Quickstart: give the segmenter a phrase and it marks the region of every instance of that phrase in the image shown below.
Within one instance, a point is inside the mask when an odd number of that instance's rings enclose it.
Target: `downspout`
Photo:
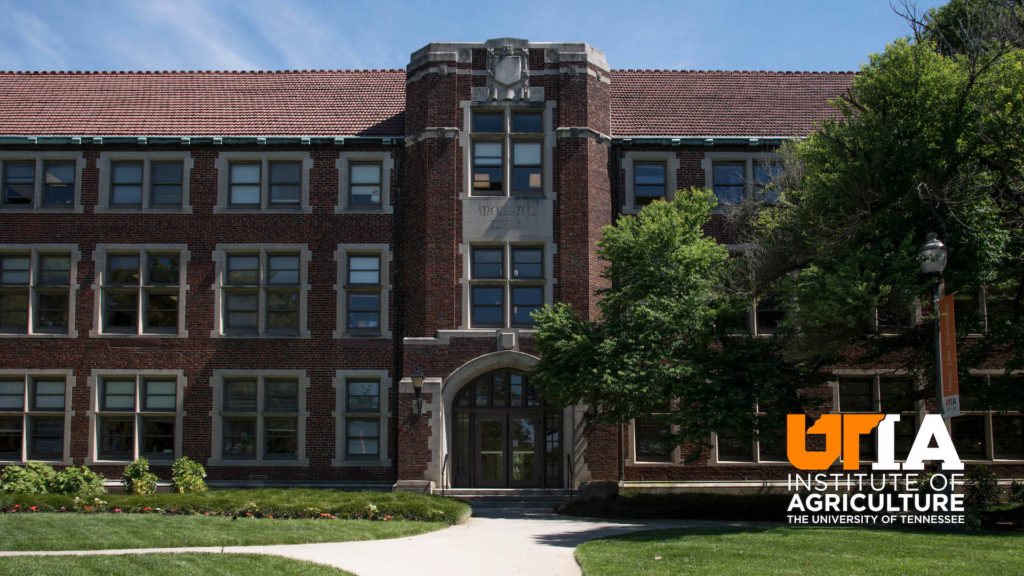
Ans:
[[[402,236],[399,231],[405,228],[402,226],[403,208],[401,191],[403,183],[403,165],[404,147],[394,148],[394,162],[395,182],[393,203],[394,207],[392,221],[392,246],[395,257],[389,259],[392,265],[394,281],[392,288],[393,305],[388,308],[393,317],[392,334],[394,376],[392,378],[392,414],[391,419],[393,460],[393,486],[399,482],[399,459],[400,455],[399,444],[399,390],[404,368],[402,355],[403,349],[402,343],[404,334],[402,308],[404,283],[401,277],[401,261],[404,254],[402,247]],[[398,140],[404,143],[404,138]]]

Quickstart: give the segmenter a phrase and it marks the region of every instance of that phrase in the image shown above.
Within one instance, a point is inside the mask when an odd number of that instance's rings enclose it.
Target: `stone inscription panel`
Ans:
[[[463,200],[463,236],[466,241],[492,240],[499,241],[538,240],[550,238],[552,234],[552,204],[549,199],[541,197],[470,197]]]

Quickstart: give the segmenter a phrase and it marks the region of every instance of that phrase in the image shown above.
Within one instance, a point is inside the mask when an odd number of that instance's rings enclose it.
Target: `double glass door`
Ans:
[[[456,487],[510,488],[562,487],[562,432],[560,411],[543,405],[522,374],[506,371],[489,374],[466,387],[456,398],[453,462],[453,482]]]

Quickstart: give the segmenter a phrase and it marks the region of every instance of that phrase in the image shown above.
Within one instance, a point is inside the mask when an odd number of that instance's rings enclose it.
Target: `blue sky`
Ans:
[[[404,67],[411,52],[432,41],[478,42],[491,38],[510,36],[537,41],[584,41],[604,51],[612,68],[774,70],[853,70],[895,38],[909,34],[909,27],[891,8],[888,0],[755,0],[605,1],[495,1],[455,2],[284,0],[201,1],[197,0],[0,0],[0,70],[376,69]],[[917,1],[919,11],[941,3],[931,0]]]

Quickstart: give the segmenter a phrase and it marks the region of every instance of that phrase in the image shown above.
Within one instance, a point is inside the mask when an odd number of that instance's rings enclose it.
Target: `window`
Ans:
[[[350,333],[380,334],[380,278],[381,274],[380,265],[380,255],[370,255],[350,254],[348,258],[346,291],[347,295],[346,309],[347,313],[346,329]]]
[[[628,151],[623,154],[622,163],[625,179],[624,186],[623,213],[636,213],[645,206],[658,199],[673,200],[676,188],[677,174],[681,163],[674,152],[662,152]]]
[[[645,206],[655,200],[666,198],[666,168],[664,163],[640,162],[634,164],[634,176],[633,187],[636,206]]]
[[[981,409],[975,391],[984,386],[989,378],[1009,378],[1018,385],[1024,385],[1024,379],[1019,375],[1005,376],[1001,375],[973,375],[961,383],[960,396],[961,415],[950,420],[952,438],[961,460],[1009,460],[1020,461],[1024,460],[1024,416],[1018,411],[990,411]]]
[[[215,213],[230,211],[310,212],[309,195],[309,172],[313,165],[308,153],[262,153],[226,152],[219,155],[216,164],[218,171],[219,185],[218,202],[214,209]]]
[[[334,461],[334,466],[384,465],[387,461],[386,435],[387,431],[387,405],[390,383],[386,371],[338,371],[334,380],[337,397],[337,406],[335,414],[338,418],[337,435],[337,455]]]
[[[470,323],[472,327],[533,327],[532,314],[541,308],[545,301],[545,282],[543,246],[503,246],[473,246],[470,250]],[[510,314],[506,314],[506,298],[510,307]]]
[[[63,374],[35,374],[29,375],[2,373],[0,377],[0,462],[22,462],[30,460],[38,460],[54,462],[66,462],[68,421],[68,376]]]
[[[394,164],[390,151],[379,152],[342,152],[336,164],[339,174],[339,198],[335,213],[352,212],[389,213],[393,211],[390,201],[390,182]]]
[[[0,209],[33,209],[62,211],[66,210],[81,211],[79,200],[80,186],[78,180],[81,157],[81,153],[53,152],[29,153],[5,152],[0,154]]]
[[[219,418],[215,426],[215,446],[212,460],[222,464],[233,462],[252,464],[269,462],[303,464],[307,463],[303,457],[305,392],[309,384],[304,372],[264,373],[249,373],[226,371],[215,375],[214,382],[217,408]]]
[[[35,162],[12,162],[4,163],[4,203],[8,205],[33,205],[35,193]]]
[[[215,258],[219,264],[220,296],[219,305],[220,335],[283,337],[308,336],[306,328],[305,305],[308,286],[305,282],[309,253],[300,246],[289,245],[247,246],[243,245],[218,249]]]
[[[101,302],[98,334],[153,335],[185,336],[184,313],[185,265],[187,254],[181,245],[154,245],[145,247],[108,245],[99,245],[94,256],[97,266],[97,277],[101,284]]]
[[[104,152],[98,162],[101,194],[98,211],[134,211],[143,210],[189,212],[189,179],[193,161],[188,152]]]
[[[675,452],[675,447],[665,441],[673,433],[668,419],[671,403],[667,401],[661,406],[654,409],[650,415],[642,418],[636,418],[633,423],[635,453],[634,462],[665,463],[673,463]]]
[[[349,180],[350,184],[349,191],[349,205],[354,207],[358,206],[365,207],[379,207],[381,203],[382,168],[380,163],[354,163],[350,166]]]
[[[719,202],[719,207],[738,204],[748,198],[765,202],[773,202],[777,200],[779,191],[779,181],[782,175],[782,165],[775,153],[713,152],[705,154],[704,167],[706,176],[705,185],[708,189],[713,190]]]
[[[145,372],[141,373],[115,371],[94,375],[91,381],[95,394],[93,462],[114,461],[129,461],[142,457],[157,461],[172,461],[180,454],[182,422],[181,397],[184,380],[180,373]]]
[[[715,457],[717,463],[774,463],[787,462],[786,439],[785,427],[783,422],[772,422],[769,417],[774,415],[769,407],[759,404],[755,408],[755,413],[757,420],[758,434],[754,436],[722,434],[714,434]]]
[[[141,207],[142,203],[143,177],[143,163],[138,161],[111,162],[111,182],[110,203],[111,207]]]
[[[359,459],[380,460],[380,419],[378,415],[380,410],[380,382],[372,380],[361,380],[353,379],[346,383],[347,396],[346,403],[345,429],[346,439],[345,458],[351,460]]]
[[[74,266],[78,258],[78,251],[66,245],[41,245],[36,247],[9,245],[9,249],[0,244],[0,334],[33,335],[69,335],[73,326]]]
[[[389,265],[389,247],[385,244],[354,244],[350,245],[340,245],[335,257],[338,262],[339,283],[338,287],[338,328],[335,332],[335,337],[389,337],[388,325]]]
[[[472,137],[470,187],[472,196],[539,195],[544,193],[543,168],[544,145],[543,114],[540,110],[505,110],[477,110],[471,112],[471,133]]]
[[[277,162],[271,161],[269,165],[270,177],[270,207],[289,207],[296,208],[300,206],[301,198],[302,167],[300,162]]]
[[[871,413],[900,414],[901,420],[895,424],[895,458],[906,459],[916,435],[917,416],[919,409],[919,385],[913,378],[905,376],[853,375],[840,377],[837,382],[837,392],[838,408],[835,412],[848,413],[866,412]],[[877,432],[873,431],[870,436],[861,436],[860,457],[862,462],[877,459]]]

